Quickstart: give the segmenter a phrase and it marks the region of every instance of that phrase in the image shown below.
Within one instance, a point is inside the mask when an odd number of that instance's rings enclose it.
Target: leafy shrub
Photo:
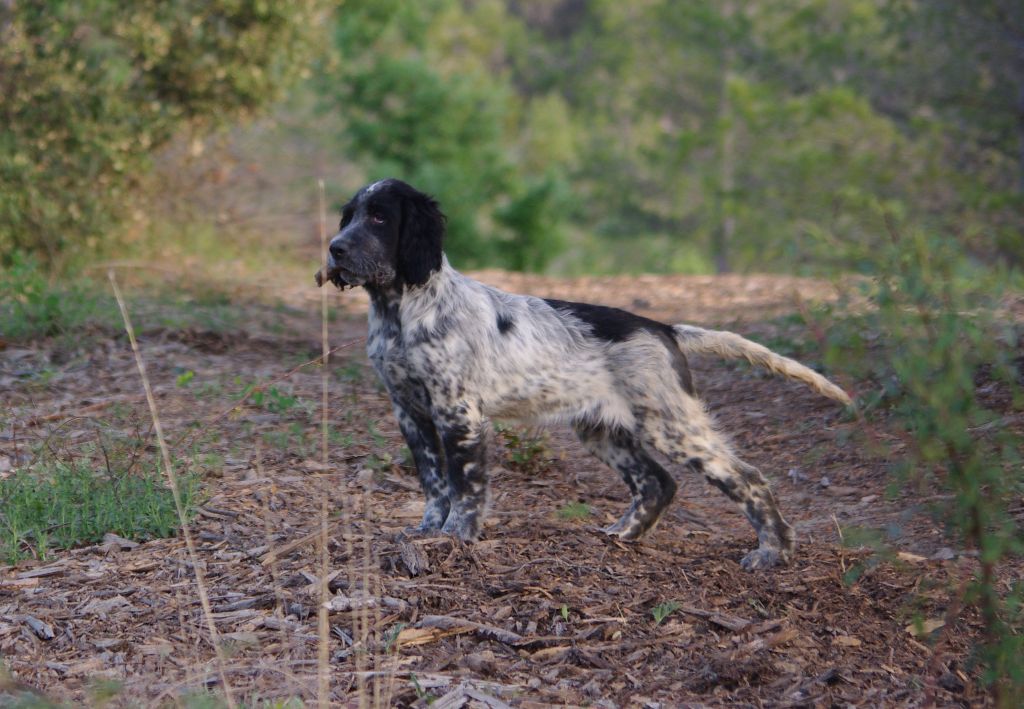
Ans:
[[[92,250],[106,238],[129,206],[128,193],[148,167],[150,154],[184,126],[203,129],[257,110],[281,94],[282,89],[301,72],[309,53],[318,45],[309,36],[314,29],[319,0],[273,3],[256,0],[86,0],[58,0],[46,3],[20,2],[0,4],[0,122],[5,127],[0,133],[0,258],[16,249],[35,251],[54,261],[69,247]]]
[[[869,417],[885,412],[903,432],[904,451],[885,451],[897,480],[913,491],[938,489],[946,493],[932,510],[955,542],[977,549],[979,564],[973,582],[967,587],[963,601],[978,608],[985,628],[979,655],[985,667],[983,679],[992,688],[997,705],[1008,705],[1009,698],[1024,692],[1024,669],[1018,661],[1024,651],[1024,619],[1020,611],[1024,588],[1020,581],[1004,589],[999,580],[1000,564],[1024,552],[1024,532],[1011,507],[1024,490],[1020,452],[1024,447],[1024,436],[1012,428],[1013,414],[1024,408],[1018,343],[1021,335],[1014,325],[1002,323],[994,316],[1007,279],[978,273],[956,240],[916,232],[905,236],[890,224],[890,239],[871,261],[876,277],[864,290],[871,307],[851,319],[828,320],[828,359],[841,371],[861,371],[878,389],[868,400]]]

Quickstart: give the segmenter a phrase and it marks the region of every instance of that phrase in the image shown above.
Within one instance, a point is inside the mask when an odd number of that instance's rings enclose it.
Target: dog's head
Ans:
[[[426,282],[432,272],[441,268],[445,218],[434,199],[398,179],[386,179],[364,187],[343,207],[339,231],[330,241],[327,265],[315,274],[318,286],[329,281],[339,288],[359,286],[382,289],[419,285]]]

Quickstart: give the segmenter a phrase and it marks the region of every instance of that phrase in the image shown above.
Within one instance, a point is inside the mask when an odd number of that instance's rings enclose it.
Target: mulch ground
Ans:
[[[331,697],[336,705],[461,706],[895,706],[983,704],[968,651],[977,634],[977,618],[949,608],[951,592],[974,572],[973,555],[953,548],[923,511],[930,499],[887,497],[886,461],[870,455],[872,436],[899,440],[883,431],[863,432],[835,406],[800,387],[736,365],[701,359],[693,363],[699,389],[744,458],[766,472],[799,539],[798,554],[789,568],[745,574],[737,562],[756,542],[747,522],[722,494],[679,470],[679,496],[655,531],[638,543],[620,543],[598,531],[621,515],[629,495],[615,475],[581,450],[568,430],[545,431],[541,450],[515,460],[499,446],[494,455],[492,512],[481,542],[467,546],[447,538],[407,537],[423,508],[414,471],[403,462],[403,443],[362,351],[365,301],[356,292],[331,296],[343,315],[332,324],[332,345],[352,342],[332,359],[330,464],[319,460],[320,372],[307,366],[274,384],[287,401],[247,403],[225,414],[246,382],[272,382],[320,352],[317,293],[295,288],[286,329],[262,326],[257,305],[244,330],[221,332],[151,328],[135,318],[161,417],[182,466],[203,460],[205,497],[192,525],[234,696],[250,703],[291,698],[315,702],[319,639],[321,504],[327,498]],[[180,537],[135,544],[111,536],[105,542],[0,569],[0,650],[10,674],[0,686],[78,705],[105,679],[121,683],[113,705],[169,705],[194,692],[222,690],[197,591],[192,564]],[[51,342],[0,350],[0,380],[6,424],[0,435],[0,458],[16,469],[45,448],[68,456],[109,427],[148,430],[148,416],[135,365],[123,333],[94,333],[87,348],[54,364]],[[516,291],[625,306],[648,316],[763,333],[766,318],[796,310],[796,301],[831,298],[827,284],[792,278],[606,278],[571,282],[488,272],[480,278]],[[844,547],[840,536],[857,527],[883,529],[900,553],[881,562],[867,550]],[[196,376],[184,387],[178,377],[189,370]]]

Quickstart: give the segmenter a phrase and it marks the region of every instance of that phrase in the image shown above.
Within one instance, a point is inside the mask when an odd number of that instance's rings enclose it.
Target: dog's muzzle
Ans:
[[[315,280],[318,287],[322,287],[324,284],[329,282],[335,285],[340,291],[348,287],[354,287],[354,285],[348,282],[344,277],[340,268],[339,268],[329,261],[329,263],[318,270],[315,274]]]

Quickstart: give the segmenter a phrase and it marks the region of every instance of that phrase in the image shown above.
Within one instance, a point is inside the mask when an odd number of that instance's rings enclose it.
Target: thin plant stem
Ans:
[[[215,653],[217,668],[229,709],[235,709],[236,705],[225,669],[226,662],[213,616],[205,581],[180,492],[179,481],[173,467],[145,366],[131,322],[125,301],[118,285],[114,271],[110,270],[108,274],[122,317],[144,388],[164,466],[181,526],[182,534],[192,565],[201,606]]]
[[[329,583],[328,522],[327,492],[323,475],[319,476],[321,504],[320,517],[321,528],[320,543],[320,602],[318,612],[318,706],[322,709],[328,709],[330,704],[329,622],[327,605],[330,599]],[[322,348],[321,374],[322,394],[321,429],[321,463],[326,467],[328,460],[329,375],[328,368],[330,350],[328,334],[328,305],[327,288],[321,288],[321,326]],[[320,239],[322,265],[327,263],[327,243],[324,180],[318,179]]]

